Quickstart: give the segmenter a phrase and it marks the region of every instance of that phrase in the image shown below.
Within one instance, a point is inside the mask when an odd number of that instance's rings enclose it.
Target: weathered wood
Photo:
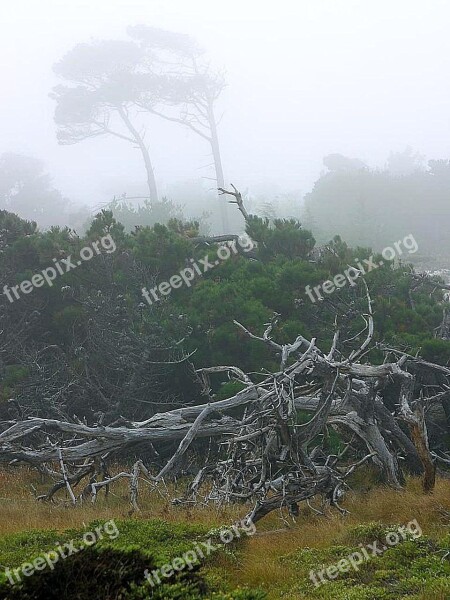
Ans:
[[[52,498],[59,489],[66,488],[73,502],[77,498],[74,488],[87,476],[90,480],[81,496],[90,493],[94,502],[99,491],[124,478],[129,480],[131,510],[138,510],[139,481],[143,477],[155,488],[196,444],[206,439],[214,439],[214,459],[205,458],[205,452],[196,463],[197,473],[183,498],[176,499],[176,503],[190,502],[216,503],[252,501],[255,506],[246,517],[258,520],[276,508],[287,508],[293,517],[298,511],[298,503],[320,495],[339,508],[337,502],[345,487],[345,478],[349,472],[341,462],[344,456],[325,456],[319,440],[329,426],[337,428],[346,437],[359,440],[358,453],[364,445],[369,453],[353,465],[353,469],[369,459],[378,466],[391,486],[398,488],[403,480],[396,454],[401,453],[413,473],[425,472],[424,489],[431,490],[434,484],[434,465],[429,446],[424,408],[426,403],[442,403],[447,399],[450,380],[450,369],[389,349],[389,356],[396,355],[396,361],[375,365],[362,361],[372,342],[374,332],[371,299],[366,287],[368,306],[364,342],[346,358],[341,349],[339,330],[336,326],[331,349],[326,353],[318,347],[315,338],[308,340],[299,334],[293,344],[279,344],[271,336],[279,315],[274,315],[261,335],[254,334],[241,324],[235,323],[248,337],[264,344],[280,358],[280,370],[255,377],[234,366],[209,367],[196,370],[204,385],[203,393],[209,402],[158,413],[143,421],[128,422],[119,420],[116,426],[91,426],[78,422],[38,418],[0,424],[0,462],[28,463],[59,479],[45,498]],[[178,442],[177,448],[154,473],[138,459],[130,472],[123,471],[111,476],[99,467],[107,456],[111,459],[151,445],[157,455],[170,442]],[[244,386],[243,390],[225,400],[213,401],[208,377],[223,372]],[[423,395],[410,372],[419,369],[435,372],[444,383],[427,399]],[[396,391],[398,411],[390,412],[380,394],[391,387]],[[300,409],[311,414],[306,423],[298,424],[295,416]],[[409,437],[399,425],[399,418],[409,425]],[[63,481],[53,468],[59,462]]]
[[[400,395],[400,404],[401,418],[408,424],[410,431],[412,440],[416,448],[424,469],[423,488],[425,492],[429,492],[433,490],[435,486],[435,475],[436,471],[432,456],[429,448],[427,430],[424,411],[424,406],[421,400],[416,401],[416,407],[414,411],[410,408],[413,395],[414,379],[409,373],[402,374],[402,383]]]

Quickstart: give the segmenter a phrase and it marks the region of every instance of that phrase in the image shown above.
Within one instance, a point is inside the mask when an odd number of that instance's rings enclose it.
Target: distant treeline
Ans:
[[[422,262],[431,266],[448,266],[450,246],[450,160],[430,160],[426,168],[422,159],[408,148],[405,152],[391,155],[384,170],[372,170],[359,161],[338,155],[330,155],[323,160],[329,171],[321,176],[305,199],[304,222],[313,232],[319,242],[324,242],[338,233],[352,245],[366,245],[379,250],[409,233],[413,234],[419,245],[417,256]]]

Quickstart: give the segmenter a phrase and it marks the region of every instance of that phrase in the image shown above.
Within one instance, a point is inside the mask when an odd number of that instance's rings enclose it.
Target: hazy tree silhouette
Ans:
[[[143,50],[151,57],[155,52],[167,56],[168,63],[164,62],[160,91],[163,101],[161,105],[155,104],[152,92],[144,93],[140,99],[142,108],[169,121],[183,125],[208,142],[211,148],[216,177],[217,187],[224,187],[225,183],[218,133],[218,120],[216,116],[216,103],[225,87],[225,78],[221,71],[213,69],[205,59],[204,52],[191,37],[184,34],[175,33],[141,25],[128,28],[129,35],[137,40]],[[220,207],[223,231],[228,231],[229,225],[226,203],[221,202]]]
[[[79,44],[66,54],[64,58],[54,66],[55,72],[71,84],[56,86],[51,95],[56,101],[55,120],[58,128],[57,135],[60,144],[74,144],[86,139],[101,136],[113,136],[131,143],[140,150],[145,166],[150,199],[157,202],[158,194],[154,171],[146,138],[146,130],[142,123],[138,125],[138,108],[137,101],[144,88],[147,97],[153,96],[155,102],[159,100],[158,91],[158,77],[153,75],[151,70],[143,70],[144,53],[137,44],[127,41],[98,41],[88,44]]]
[[[23,218],[35,221],[42,227],[66,224],[68,217],[69,201],[63,196],[61,192],[52,186],[51,177],[45,172],[43,162],[36,158],[12,153],[6,153],[0,156],[0,208],[17,214]]]
[[[55,121],[58,128],[57,134],[60,144],[74,144],[86,139],[101,136],[113,136],[131,143],[140,150],[145,164],[150,201],[158,201],[157,186],[146,133],[146,116],[155,116],[186,126],[210,144],[218,187],[224,187],[224,176],[218,136],[218,123],[215,112],[216,103],[225,85],[223,74],[210,68],[195,40],[186,35],[140,25],[129,28],[128,33],[133,39],[129,41],[101,41],[76,45],[53,69],[70,84],[56,86],[51,95],[56,100]],[[220,209],[223,229],[228,230],[226,203],[220,202]]]

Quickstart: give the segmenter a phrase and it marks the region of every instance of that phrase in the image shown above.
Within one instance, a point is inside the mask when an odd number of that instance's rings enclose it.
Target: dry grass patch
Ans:
[[[130,516],[129,489],[125,480],[120,480],[112,486],[108,497],[101,491],[95,504],[88,500],[73,507],[68,496],[62,489],[55,497],[55,502],[43,502],[35,500],[33,488],[40,494],[46,492],[52,484],[46,479],[39,480],[36,471],[24,467],[13,469],[0,470],[0,535],[33,529],[55,529],[60,530],[79,527],[96,519],[126,518]],[[133,518],[147,519],[158,518],[177,523],[183,522],[203,524],[213,526],[229,523],[242,516],[246,509],[241,505],[217,509],[213,507],[189,507],[172,505],[169,500],[183,491],[170,486],[165,490],[161,487],[158,493],[145,482],[140,483],[139,502],[141,512],[133,515]],[[111,472],[119,472],[122,468],[118,467]]]
[[[368,493],[352,492],[342,504],[351,513],[343,517],[336,510],[328,508],[325,516],[318,516],[306,508],[290,529],[271,533],[261,532],[254,537],[248,539],[240,562],[231,576],[231,583],[261,588],[268,593],[268,599],[284,598],[288,599],[305,597],[292,592],[298,582],[298,573],[280,558],[289,554],[300,548],[326,548],[341,541],[351,528],[359,524],[377,521],[387,524],[397,524],[404,525],[416,518],[424,533],[438,539],[450,531],[450,520],[442,516],[441,508],[450,512],[450,480],[438,479],[434,493],[423,496],[419,479],[412,478],[407,481],[406,490],[398,491],[383,487],[374,488]],[[273,513],[260,527],[279,529],[280,522]]]
[[[292,590],[298,589],[299,575],[294,566],[279,559],[302,548],[326,548],[340,542],[355,525],[377,521],[384,523],[405,525],[416,518],[425,534],[438,539],[449,531],[449,520],[445,518],[443,511],[450,511],[450,479],[439,479],[433,494],[423,495],[419,479],[409,478],[404,490],[396,491],[388,487],[368,485],[362,486],[364,491],[350,492],[342,504],[351,513],[343,517],[335,508],[326,507],[323,515],[317,515],[304,504],[295,523],[281,520],[279,513],[274,512],[257,524],[258,532],[254,537],[246,538],[244,544],[228,554],[219,552],[210,568],[213,576],[227,581],[231,587],[246,586],[266,591],[269,599],[299,599],[308,597]],[[64,500],[65,494],[60,492],[56,503],[36,502],[31,493],[31,485],[36,483],[36,472],[24,468],[0,472],[0,535],[30,529],[60,529],[75,528],[96,519],[126,518],[129,514],[129,493],[126,481],[121,481],[113,487],[108,499],[101,493],[95,506],[89,501],[74,507]],[[142,512],[132,517],[139,519],[160,518],[173,523],[197,523],[213,527],[230,523],[244,515],[249,508],[241,503],[219,510],[212,507],[192,507],[172,506],[169,498],[181,494],[183,490],[171,488],[159,493],[142,481],[139,500]],[[48,489],[48,482],[40,482],[42,490]]]

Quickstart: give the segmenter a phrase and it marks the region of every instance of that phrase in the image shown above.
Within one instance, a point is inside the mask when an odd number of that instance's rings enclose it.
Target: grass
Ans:
[[[259,523],[257,534],[240,544],[227,547],[213,556],[201,570],[202,577],[209,588],[225,594],[227,598],[239,598],[239,592],[229,590],[261,589],[268,599],[305,599],[367,600],[378,599],[439,600],[450,599],[450,572],[445,554],[450,548],[450,520],[445,514],[450,512],[450,480],[439,478],[433,494],[422,495],[419,479],[409,478],[405,490],[397,491],[374,484],[367,470],[357,483],[361,491],[349,493],[342,505],[351,513],[344,517],[334,509],[326,508],[323,515],[317,515],[308,507],[302,505],[300,517],[286,527],[279,514],[273,513]],[[95,506],[88,502],[75,507],[62,503],[49,504],[36,502],[29,491],[36,474],[25,469],[0,472],[0,564],[12,566],[41,551],[44,546],[86,528],[91,520],[120,520],[124,532],[114,544],[115,549],[136,548],[147,552],[150,543],[156,544],[158,557],[176,556],[181,547],[214,527],[229,524],[246,513],[248,507],[242,504],[219,510],[212,508],[188,508],[171,505],[169,499],[146,487],[142,487],[140,498],[141,513],[129,517],[128,492],[125,482],[115,488],[107,501],[102,494]],[[414,519],[418,521],[425,537],[411,542],[405,542],[363,565],[359,572],[343,575],[316,590],[308,578],[309,569],[333,564],[356,549],[365,524],[370,537],[374,521],[381,527],[406,524]],[[158,528],[167,532],[172,531],[172,537],[167,534],[168,543],[156,535]]]
[[[341,542],[353,528],[361,524],[376,521],[386,524],[405,524],[416,518],[425,534],[435,539],[442,539],[450,529],[448,520],[443,522],[442,509],[450,511],[450,480],[439,480],[433,494],[423,495],[420,490],[420,480],[410,479],[405,490],[397,492],[389,488],[380,487],[372,489],[369,493],[356,492],[349,495],[343,505],[351,514],[343,517],[335,511],[328,510],[326,517],[316,515],[307,509],[291,529],[285,532],[257,536],[249,540],[239,571],[230,580],[235,583],[239,582],[266,590],[269,598],[315,598],[311,595],[299,595],[298,588],[299,571],[296,563],[280,562],[281,557],[295,554],[299,549],[309,548],[325,550]],[[328,564],[333,564],[336,560],[329,560]]]
[[[129,491],[125,480],[119,480],[114,486],[106,500],[104,492],[100,492],[96,503],[92,504],[89,498],[82,504],[72,506],[66,494],[62,491],[57,494],[55,503],[41,502],[36,501],[32,487],[36,488],[38,494],[43,493],[50,488],[48,481],[36,482],[37,476],[35,471],[25,468],[17,469],[0,470],[0,536],[24,530],[43,529],[49,528],[59,530],[79,527],[96,519],[126,518],[130,517]],[[177,490],[170,488],[160,493],[153,491],[147,484],[141,483],[139,494],[140,513],[132,516],[139,519],[160,518],[173,523],[190,522],[214,527],[233,521],[242,516],[243,506],[228,507],[223,509],[175,506],[171,505],[171,498],[182,493],[181,487]],[[117,467],[117,471],[123,470]]]

